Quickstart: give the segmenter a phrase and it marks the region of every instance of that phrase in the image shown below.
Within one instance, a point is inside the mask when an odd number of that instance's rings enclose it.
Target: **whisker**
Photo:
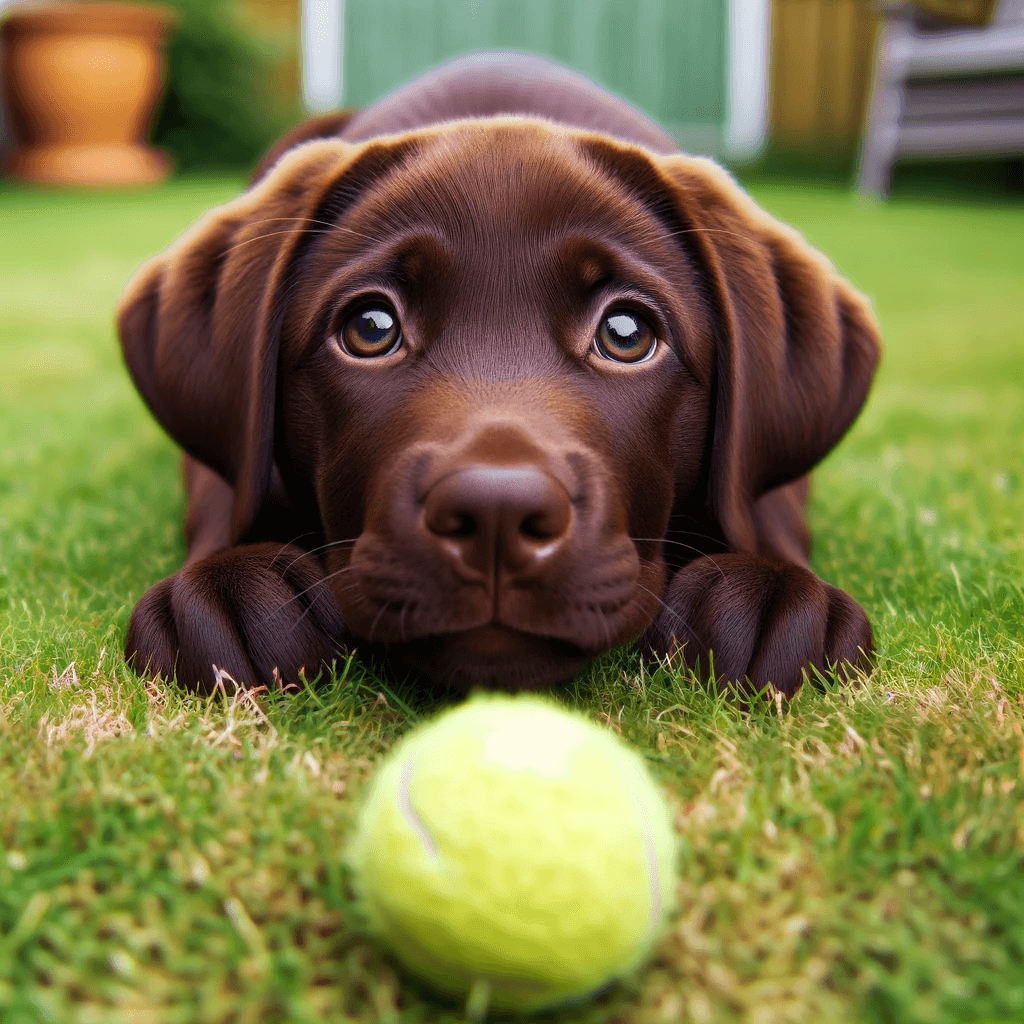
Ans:
[[[316,531],[308,531],[295,536],[288,541],[282,544],[272,560],[269,567],[271,568],[276,564],[279,557],[286,547],[297,546],[297,542],[303,538],[316,535]]]
[[[247,222],[248,224],[255,225],[278,222],[290,222],[298,224],[313,224],[329,228],[337,226],[333,223],[309,217],[304,217],[294,216],[292,217],[273,217],[261,218]]]
[[[333,547],[338,547],[349,544],[355,544],[359,538],[352,538],[335,541],[330,541],[313,548],[303,550],[301,554],[295,557],[292,562],[288,565],[284,571],[286,572],[305,557],[314,555]],[[276,561],[278,556],[276,554],[270,565],[273,565]]]
[[[350,571],[350,566],[326,575],[315,581],[309,586],[297,592],[279,605],[261,621],[265,623],[281,612],[290,604],[314,590],[317,586],[326,585],[328,581]],[[309,605],[296,621],[296,625],[302,619],[316,601],[319,595],[312,597]]]
[[[654,597],[662,607],[666,611],[676,620],[686,628],[697,643],[701,643],[700,638],[693,629],[678,612],[669,605],[662,599],[641,584],[637,583],[637,587]]]
[[[719,546],[723,546],[724,542],[722,537],[708,534],[700,531],[688,530],[673,527],[667,532],[675,534],[693,537],[711,542]]]
[[[709,553],[692,545],[685,544],[684,542],[673,540],[666,538],[647,538],[629,537],[634,541],[647,542],[660,540],[663,543],[677,545],[685,549],[693,552],[699,557],[710,557]],[[725,573],[717,563],[713,563],[720,576],[725,577]]]
[[[342,231],[351,236],[370,242],[377,242],[381,240],[379,236],[367,234],[345,224],[337,222],[329,222],[310,217],[274,217],[270,218],[263,218],[246,222],[250,225],[257,225],[278,222],[293,222],[297,227],[301,225],[315,225],[332,230]],[[325,232],[314,232],[319,234]],[[270,237],[265,235],[259,237]]]
[[[756,248],[756,240],[749,235],[739,232],[723,229],[704,227],[693,227],[669,232],[668,237],[677,237],[683,235],[692,234],[723,235],[739,239],[746,243],[749,248]]]
[[[399,616],[399,622],[398,622],[400,638],[403,642],[406,638],[405,631],[405,618],[408,611],[412,606],[412,602],[407,600],[403,602],[402,609]]]
[[[367,634],[367,639],[373,643],[373,635],[378,624],[381,618],[387,609],[388,605],[386,603],[382,603],[381,607],[374,619]]]
[[[695,553],[699,556],[706,556],[708,552],[695,546],[673,539],[666,537],[639,537],[630,535],[629,539],[635,542],[640,542],[670,544],[682,547]]]
[[[293,231],[283,230],[264,233],[252,237],[238,242],[224,250],[221,255],[225,256],[244,246],[251,244],[255,242],[260,242],[272,237],[280,235],[293,235]],[[321,234],[326,233],[325,231],[310,232],[316,234]]]
[[[636,585],[637,589],[641,590],[648,594],[663,608],[672,614],[676,614],[671,607],[660,597],[654,592],[649,589],[638,582]]]

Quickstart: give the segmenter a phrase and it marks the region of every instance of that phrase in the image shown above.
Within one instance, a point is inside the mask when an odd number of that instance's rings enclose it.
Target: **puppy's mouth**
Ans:
[[[560,639],[531,634],[492,622],[460,632],[427,636],[387,647],[383,653],[396,669],[416,672],[428,678],[433,684],[466,691],[476,687],[512,691],[541,688],[567,681],[579,673],[592,656],[573,643]]]

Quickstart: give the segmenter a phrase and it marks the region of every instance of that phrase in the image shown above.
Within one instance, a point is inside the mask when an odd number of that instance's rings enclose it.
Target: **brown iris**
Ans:
[[[602,318],[595,340],[596,351],[605,358],[620,362],[633,363],[643,361],[653,354],[657,341],[654,331],[646,320],[629,310],[612,310]]]
[[[401,332],[399,322],[393,312],[381,306],[373,306],[362,309],[351,316],[345,322],[342,333],[342,339],[345,349],[354,356],[361,358],[370,358],[387,355],[396,350],[401,342]]]

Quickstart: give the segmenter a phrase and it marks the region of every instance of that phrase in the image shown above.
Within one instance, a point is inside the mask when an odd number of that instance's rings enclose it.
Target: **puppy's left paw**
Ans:
[[[868,667],[874,649],[871,628],[863,609],[850,596],[800,566],[756,555],[725,554],[702,557],[682,568],[669,583],[662,612],[641,638],[641,649],[662,656],[673,656],[679,650],[688,666],[706,674],[713,668],[715,676],[748,692],[757,692],[769,685],[789,696],[796,692],[806,675],[813,679],[812,668],[824,673],[834,668],[843,679],[849,679],[851,666]]]

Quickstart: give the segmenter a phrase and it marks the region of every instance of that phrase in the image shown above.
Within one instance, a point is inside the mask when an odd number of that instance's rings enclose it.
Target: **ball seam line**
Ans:
[[[645,808],[638,808],[640,812],[641,826],[645,854],[647,862],[648,875],[651,897],[651,915],[648,927],[648,941],[660,927],[662,914],[661,884],[658,858],[650,825],[644,813]]]
[[[411,784],[413,772],[413,765],[409,760],[402,765],[399,789],[399,804],[401,812],[419,839],[426,853],[433,859],[437,859],[439,855],[439,850],[429,831],[414,809],[411,802]]]

